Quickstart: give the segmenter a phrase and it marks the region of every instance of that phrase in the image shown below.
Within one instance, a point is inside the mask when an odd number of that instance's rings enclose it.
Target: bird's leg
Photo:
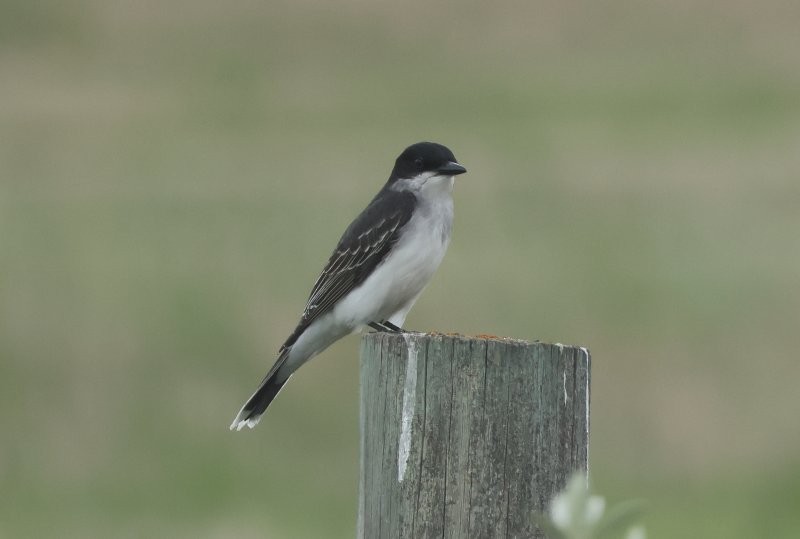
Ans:
[[[399,333],[408,333],[408,331],[386,320],[380,322],[371,322],[367,325],[378,332]]]
[[[371,322],[367,325],[371,328],[379,332],[385,332],[394,333],[397,331],[387,326],[383,323],[375,322]]]
[[[381,322],[371,322],[367,325],[371,328],[379,332],[398,333],[409,333],[409,331],[399,327],[388,320],[385,320]]]
[[[387,320],[386,320],[382,322],[382,325],[394,332],[401,333],[406,333],[410,332],[398,326]]]

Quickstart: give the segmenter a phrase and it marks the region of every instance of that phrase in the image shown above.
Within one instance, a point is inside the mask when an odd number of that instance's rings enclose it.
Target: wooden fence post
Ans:
[[[585,348],[502,339],[420,334],[367,333],[362,339],[361,352],[360,476],[357,537],[365,539],[388,538],[444,538],[544,537],[535,524],[532,515],[546,511],[549,503],[575,470],[588,472],[590,357]]]

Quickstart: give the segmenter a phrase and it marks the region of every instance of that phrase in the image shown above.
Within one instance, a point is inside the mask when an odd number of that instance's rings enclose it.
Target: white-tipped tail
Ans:
[[[275,380],[275,374],[272,374],[264,379],[254,394],[248,399],[235,418],[230,426],[230,430],[234,430],[238,431],[245,427],[254,428],[259,422],[263,414],[267,408],[280,391],[289,378],[280,382]]]
[[[260,422],[262,415],[258,415],[258,416],[247,419],[245,418],[247,414],[243,408],[236,417],[228,429],[232,430],[241,431],[245,426],[252,429]]]

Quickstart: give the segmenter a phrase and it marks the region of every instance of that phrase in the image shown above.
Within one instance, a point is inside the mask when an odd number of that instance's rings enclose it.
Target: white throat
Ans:
[[[426,172],[413,177],[396,181],[390,188],[399,191],[409,191],[415,194],[421,202],[435,203],[441,200],[451,200],[454,181],[454,177],[447,175],[439,175],[434,172]]]

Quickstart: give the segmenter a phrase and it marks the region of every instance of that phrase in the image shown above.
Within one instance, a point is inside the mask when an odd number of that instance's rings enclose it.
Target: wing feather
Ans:
[[[395,237],[402,220],[399,215],[394,215],[389,219],[385,220],[381,223],[381,227],[390,227],[377,236],[376,231],[369,231],[357,239],[355,243],[344,248],[344,250],[335,252],[328,266],[324,269],[320,279],[310,295],[303,316],[305,322],[310,323],[316,318],[329,311],[346,294],[356,288],[371,271],[384,257]]]
[[[294,341],[304,329],[319,317],[331,311],[339,300],[362,283],[383,260],[397,239],[404,225],[409,221],[417,199],[412,193],[391,191],[384,188],[345,232],[312,289],[307,302],[299,325],[290,341]],[[293,344],[287,340],[286,346]]]

